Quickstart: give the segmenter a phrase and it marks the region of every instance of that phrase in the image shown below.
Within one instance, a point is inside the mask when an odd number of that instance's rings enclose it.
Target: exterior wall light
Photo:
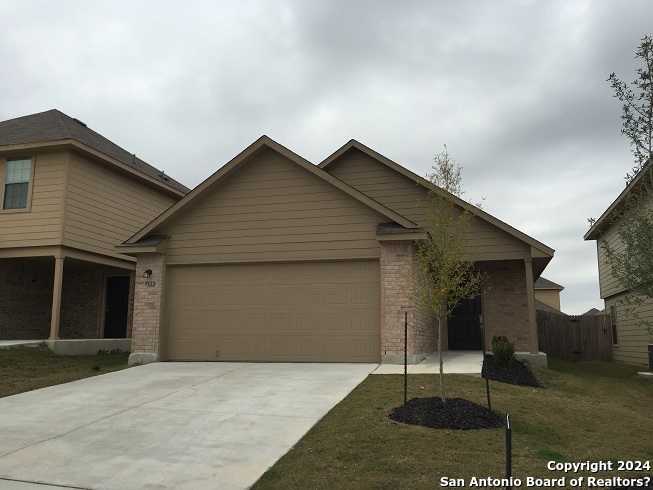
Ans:
[[[152,275],[152,270],[150,269],[148,269],[144,271],[143,276],[146,279],[151,277]]]

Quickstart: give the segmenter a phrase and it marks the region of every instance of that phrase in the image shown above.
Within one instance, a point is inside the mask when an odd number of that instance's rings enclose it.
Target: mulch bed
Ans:
[[[439,429],[462,430],[472,430],[505,427],[503,416],[495,412],[489,413],[486,407],[461,398],[449,398],[444,404],[439,396],[429,398],[413,398],[404,405],[392,409],[388,415],[390,419],[407,424]],[[544,387],[525,363],[515,360],[510,369],[500,368],[494,361],[493,356],[487,355],[482,368],[482,377],[490,380],[522,386],[535,387]]]
[[[503,418],[495,412],[489,413],[487,408],[464,399],[458,398],[448,398],[444,404],[439,396],[429,398],[413,398],[404,405],[394,408],[388,415],[390,419],[407,424],[424,426],[429,428],[459,430],[469,430],[504,427]]]
[[[514,360],[511,369],[499,368],[491,355],[487,355],[483,364],[481,376],[486,379],[520,386],[537,387],[543,387],[542,383],[534,375],[527,364],[518,360]]]

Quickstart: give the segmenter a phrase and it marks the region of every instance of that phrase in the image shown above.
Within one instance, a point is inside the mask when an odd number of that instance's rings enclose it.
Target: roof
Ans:
[[[352,139],[318,165],[321,169],[325,170],[347,152],[353,149],[357,149],[427,189],[431,190],[452,199],[457,205],[527,244],[531,246],[533,259],[534,271],[535,277],[539,276],[554,255],[555,250],[493,216],[477,207],[442,189],[426,179],[418,175],[357,141]]]
[[[641,182],[648,173],[653,170],[653,168],[649,166],[653,164],[653,160],[649,160],[649,163],[645,166],[643,170],[639,172],[612,203],[594,223],[586,233],[584,236],[584,240],[598,240],[603,232],[611,225],[611,218],[622,209],[626,203],[625,199],[635,187],[639,187]]]
[[[83,122],[71,117],[56,109],[0,122],[0,146],[65,140],[73,139],[146,175],[185,194],[189,192],[188,188],[109,140],[91,129]]]
[[[271,149],[331,185],[339,189],[368,207],[372,209],[401,227],[415,231],[419,229],[418,225],[329,174],[273,140],[267,136],[263,135],[257,140],[195,188],[183,198],[168,209],[124,243],[118,246],[123,253],[131,253],[123,248],[131,244],[140,244],[140,240],[145,239],[151,234],[155,234],[167,224],[173,221],[192,207],[193,203],[200,202],[203,197],[209,194],[226,182],[258,154],[266,149]]]
[[[585,315],[601,315],[605,314],[605,312],[596,308],[592,308],[589,310],[582,314]]]
[[[564,287],[547,279],[543,277],[539,277],[534,284],[534,289],[552,289],[562,291]]]

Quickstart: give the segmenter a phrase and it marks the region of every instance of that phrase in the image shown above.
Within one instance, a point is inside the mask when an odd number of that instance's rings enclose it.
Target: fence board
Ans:
[[[549,356],[565,360],[580,361],[611,361],[613,357],[610,319],[609,315],[568,315],[561,313],[540,310],[536,310],[538,338],[539,349]]]

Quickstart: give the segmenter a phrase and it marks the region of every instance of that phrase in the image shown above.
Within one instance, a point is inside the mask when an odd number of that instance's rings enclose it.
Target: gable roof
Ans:
[[[119,247],[124,247],[136,243],[161,229],[165,225],[175,220],[183,213],[234,175],[258,154],[266,149],[271,149],[330,185],[337,188],[383,216],[407,229],[418,230],[418,225],[320,169],[298,155],[268,137],[264,135],[257,140],[194,189],[182,199],[176,203]]]
[[[653,160],[649,160],[643,170],[638,173],[635,177],[596,221],[584,235],[584,240],[598,240],[603,232],[612,224],[611,221],[612,216],[622,210],[625,204],[625,199],[635,188],[640,186],[642,180],[653,170],[650,166],[653,165]]]
[[[539,277],[534,284],[534,289],[550,289],[562,291],[564,287],[547,279],[543,277]]]
[[[67,140],[72,139],[122,163],[133,169],[170,187],[185,194],[189,192],[188,188],[142,160],[117,145],[98,133],[87,127],[85,123],[71,117],[56,109],[20,117],[0,122],[0,146]]]
[[[350,150],[355,149],[360,151],[404,176],[428,189],[450,198],[459,206],[513,236],[526,243],[540,252],[544,256],[549,258],[553,257],[555,251],[551,248],[491,215],[479,208],[440,188],[429,181],[357,141],[352,139],[318,165],[318,167],[326,171],[330,165],[339,160],[340,157]]]

